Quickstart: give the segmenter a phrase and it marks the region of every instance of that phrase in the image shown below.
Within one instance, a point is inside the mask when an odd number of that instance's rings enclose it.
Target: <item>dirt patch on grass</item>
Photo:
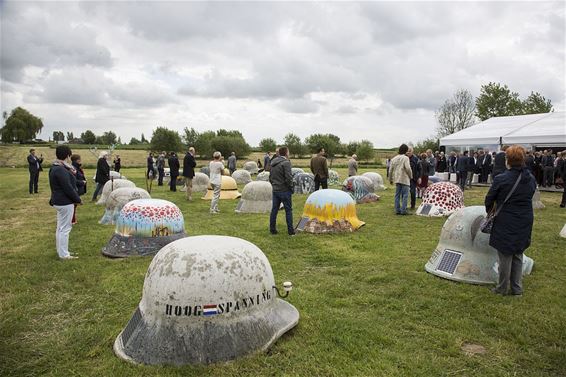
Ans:
[[[477,355],[483,355],[487,353],[487,351],[485,347],[479,344],[469,343],[463,343],[461,347],[462,352],[466,355],[471,357]]]

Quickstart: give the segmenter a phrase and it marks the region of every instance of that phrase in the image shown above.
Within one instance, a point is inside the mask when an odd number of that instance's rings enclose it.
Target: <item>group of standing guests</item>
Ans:
[[[167,153],[163,151],[154,158],[154,153],[150,152],[147,158],[147,162],[146,179],[154,180],[156,176],[158,181],[158,186],[163,186],[163,181],[165,177],[165,169],[167,164],[169,168],[169,190],[176,193],[177,182],[181,172],[186,189],[186,200],[192,200],[192,180],[195,174],[194,169],[196,167],[195,154],[195,149],[191,146],[187,151],[183,159],[183,166],[182,173],[179,159],[175,151]]]

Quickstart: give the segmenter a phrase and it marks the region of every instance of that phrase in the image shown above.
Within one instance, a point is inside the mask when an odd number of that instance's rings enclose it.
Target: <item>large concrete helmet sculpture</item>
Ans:
[[[209,177],[210,175],[210,171],[209,167],[205,166],[200,169],[200,172],[204,174]]]
[[[300,174],[304,174],[306,172],[303,169],[299,168],[293,168],[292,167],[291,172],[293,179],[296,175]]]
[[[251,176],[251,174],[246,170],[237,170],[232,173],[232,177],[236,182],[238,184],[244,184],[244,185],[249,183],[252,181]]]
[[[208,175],[205,174],[200,172],[196,172],[194,178],[193,176],[192,185],[192,192],[199,193],[206,193],[209,185],[209,179]]]
[[[498,281],[498,255],[496,250],[489,245],[489,235],[481,232],[479,228],[482,219],[486,216],[485,207],[481,206],[473,206],[456,210],[446,221],[442,229],[439,243],[425,267],[426,271],[435,275],[451,280],[475,284],[492,284]],[[523,275],[530,274],[534,263],[532,259],[523,255]]]
[[[252,175],[258,174],[259,168],[258,169],[258,164],[254,161],[248,161],[244,163],[243,168],[243,169],[247,171]]]
[[[315,191],[315,186],[314,177],[312,174],[304,173],[299,173],[293,176],[293,186],[294,194],[309,194]]]
[[[363,176],[353,176],[346,179],[343,183],[342,190],[348,193],[358,204],[374,202],[379,200],[379,196],[374,193],[372,189],[373,185],[372,181],[368,178]]]
[[[126,187],[137,187],[134,183],[128,180],[124,179],[112,179],[107,181],[103,187],[102,193],[99,199],[96,204],[99,205],[105,205],[108,198],[111,192],[116,189]]]
[[[566,223],[562,229],[559,234],[561,236],[559,237],[566,238]]]
[[[121,358],[131,362],[151,365],[162,364],[184,365],[189,364],[205,364],[228,361],[254,352],[267,350],[276,340],[298,323],[299,313],[295,307],[278,297],[278,291],[269,261],[260,249],[253,244],[239,238],[224,236],[192,236],[175,241],[162,248],[152,261],[146,274],[140,303],[124,330],[119,334],[114,344],[114,352]],[[291,282],[284,282],[283,286],[287,296],[292,287]]]
[[[422,202],[416,212],[417,215],[424,216],[437,217],[448,216],[457,210],[464,207],[464,198],[462,190],[455,184],[448,182],[438,182],[428,187],[423,194]]]
[[[309,195],[305,204],[302,218],[296,228],[297,230],[312,233],[326,233],[351,232],[356,230],[366,223],[359,220],[356,213],[356,204],[350,195],[345,192],[334,189],[326,189],[317,191]]]
[[[533,209],[541,209],[545,208],[545,206],[542,201],[540,192],[537,187],[533,196],[532,201]]]
[[[238,213],[265,213],[270,212],[272,205],[272,187],[269,182],[259,181],[253,181],[244,186],[241,198],[235,210]]]
[[[242,195],[238,192],[238,188],[236,182],[232,177],[223,175],[221,177],[221,190],[220,199],[237,199]],[[213,196],[213,190],[211,185],[209,182],[207,193],[202,199],[207,200],[212,200]]]
[[[367,172],[362,174],[362,176],[369,178],[372,182],[373,186],[373,191],[382,191],[386,189],[382,176],[378,173],[374,172]]]
[[[259,172],[256,178],[257,181],[264,181],[268,182],[269,181],[270,173],[269,171],[264,171],[260,173]]]
[[[150,194],[144,189],[136,187],[122,187],[111,192],[106,202],[105,212],[99,223],[102,224],[115,224],[118,217],[123,206],[129,202],[138,199],[147,199],[151,198]]]
[[[109,242],[102,250],[103,254],[110,257],[124,257],[154,255],[164,246],[177,239],[185,237],[184,219],[180,210],[174,203],[159,199],[138,199],[124,205],[116,222],[115,232]]]
[[[331,185],[339,185],[340,183],[340,178],[339,174],[335,170],[329,169],[328,172],[328,184]]]

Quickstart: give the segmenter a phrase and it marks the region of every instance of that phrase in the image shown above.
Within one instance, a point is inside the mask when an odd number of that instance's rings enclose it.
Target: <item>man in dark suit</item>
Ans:
[[[110,167],[107,161],[108,156],[108,152],[102,152],[97,162],[97,168],[95,178],[96,186],[95,190],[93,194],[92,201],[95,201],[99,193],[101,193],[105,184],[110,180]]]
[[[500,152],[497,153],[494,159],[492,177],[492,181],[497,175],[502,173],[507,170],[506,163],[506,156],[505,152],[508,147],[509,146],[503,146]]]
[[[458,156],[455,163],[455,168],[458,175],[458,179],[460,188],[464,191],[467,178],[468,170],[468,166],[469,162],[468,157],[468,151],[464,151],[462,155]]]
[[[188,151],[184,156],[183,169],[183,177],[185,178],[186,194],[186,199],[191,202],[192,199],[192,180],[195,175],[194,168],[196,167],[195,154],[195,149],[191,146]]]
[[[554,158],[552,155],[552,150],[545,150],[542,159],[541,163],[543,168],[543,174],[542,187],[550,187],[554,185]]]
[[[480,169],[481,178],[481,182],[483,183],[487,183],[490,169],[492,160],[491,154],[487,151],[488,150],[484,151],[484,157],[483,157]]]
[[[179,176],[179,172],[180,164],[175,152],[171,152],[168,160],[168,164],[170,169],[170,191],[176,192],[176,187],[177,177]]]
[[[29,178],[29,194],[38,193],[38,185],[39,173],[43,170],[41,165],[43,161],[42,155],[38,158],[36,155],[35,149],[31,148],[29,152],[31,153],[27,157],[29,173],[30,177]]]

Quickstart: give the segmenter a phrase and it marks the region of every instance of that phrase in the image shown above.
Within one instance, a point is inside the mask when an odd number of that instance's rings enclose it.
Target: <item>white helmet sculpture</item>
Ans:
[[[294,306],[277,297],[278,291],[269,261],[260,249],[252,243],[239,238],[224,236],[192,236],[175,241],[162,248],[152,261],[146,274],[141,301],[129,322],[115,340],[114,351],[121,358],[131,362],[154,365],[159,364],[205,364],[228,361],[254,352],[267,350],[277,339],[298,323],[299,313]],[[286,292],[291,290],[292,284],[288,282],[283,284]]]
[[[303,174],[306,172],[303,169],[299,168],[291,168],[291,173],[293,178],[296,178],[294,177],[299,174]]]
[[[329,175],[328,178],[328,184],[331,185],[339,185],[340,183],[340,177],[338,173],[334,170],[331,169],[327,171]]]
[[[374,172],[367,172],[362,174],[362,176],[369,178],[372,182],[373,186],[373,191],[382,191],[386,189],[382,176],[378,173]]]
[[[486,216],[485,207],[481,206],[472,206],[457,210],[445,222],[442,229],[439,242],[431,257],[425,266],[425,271],[450,280],[475,284],[492,284],[498,281],[498,251],[489,245],[489,235],[481,232],[479,228],[482,219]],[[529,275],[534,263],[533,259],[523,255],[523,275]]]
[[[121,179],[127,179],[126,176],[125,176],[118,172],[114,171],[111,170],[109,173],[109,178],[112,179],[116,179],[114,180]],[[93,178],[94,181],[96,178],[96,174]]]
[[[372,181],[368,178],[364,176],[351,176],[345,180],[342,184],[342,190],[346,192],[351,195],[354,200],[359,204],[368,203],[377,201],[381,198],[372,191],[373,185]]]
[[[559,235],[561,236],[559,237],[566,238],[566,224],[565,224],[561,231]]]
[[[107,181],[103,187],[101,196],[96,204],[98,205],[102,205],[106,204],[107,199],[112,191],[118,188],[129,187],[137,187],[134,183],[128,180],[124,179],[111,179]]]
[[[151,198],[150,194],[144,189],[136,187],[122,187],[111,192],[106,202],[105,212],[99,223],[104,225],[109,224],[115,224],[121,210],[125,204],[133,200],[140,199],[147,199]]]
[[[269,182],[259,181],[253,181],[244,186],[240,200],[235,210],[238,213],[266,213],[271,211],[272,203],[272,197],[273,193],[271,184]]]
[[[259,168],[258,169],[258,164],[254,161],[248,161],[244,163],[243,168],[243,169],[247,171],[252,175],[258,174]]]
[[[427,188],[423,194],[422,201],[415,214],[422,216],[437,217],[448,216],[457,210],[464,207],[464,198],[463,193],[459,186],[449,182],[439,182],[433,184]]]
[[[257,181],[269,181],[270,173],[269,171],[264,171],[260,173],[259,172],[256,178]]]
[[[532,201],[533,209],[541,209],[545,208],[545,206],[542,201],[540,192],[537,187],[533,196]]]
[[[107,244],[102,250],[102,255],[119,258],[125,257],[154,255],[164,246],[173,241],[186,236],[183,216],[180,210],[174,203],[159,199],[137,199],[125,204],[120,213],[116,222],[115,233]]]
[[[237,170],[232,173],[232,177],[236,182],[238,184],[247,184],[252,181],[251,174],[246,170]]]
[[[196,172],[195,175],[192,180],[192,192],[199,193],[206,193],[209,185],[209,176],[204,173],[198,172]]]

